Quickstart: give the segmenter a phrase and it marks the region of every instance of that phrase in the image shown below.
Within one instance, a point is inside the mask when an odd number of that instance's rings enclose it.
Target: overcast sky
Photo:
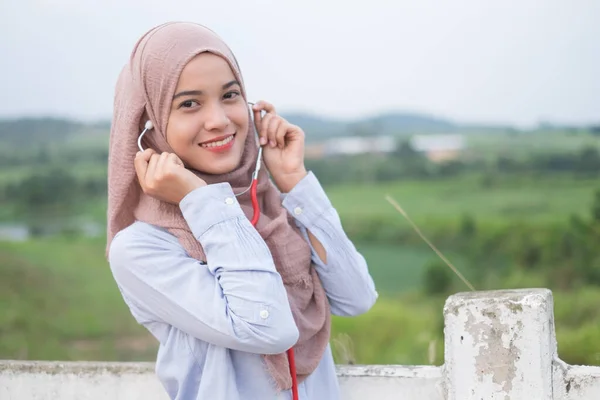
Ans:
[[[49,115],[93,119],[110,118],[115,80],[137,39],[149,28],[168,20],[187,20],[202,23],[219,33],[233,49],[240,63],[251,99],[267,99],[284,111],[306,111],[332,117],[356,118],[388,111],[413,111],[430,113],[465,122],[507,122],[523,125],[534,124],[541,120],[569,123],[600,122],[600,0],[410,0],[305,0],[301,1],[233,0],[207,1],[167,0],[0,0],[0,116]]]

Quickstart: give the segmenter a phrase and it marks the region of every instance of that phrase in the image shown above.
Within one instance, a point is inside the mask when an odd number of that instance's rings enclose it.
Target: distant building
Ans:
[[[30,236],[30,232],[29,228],[25,225],[17,224],[0,224],[0,241],[15,241],[19,242],[26,241]]]
[[[400,138],[392,136],[376,136],[370,137],[357,136],[353,137],[342,137],[332,138],[322,142],[307,145],[305,151],[305,156],[310,159],[318,159],[329,156],[342,155],[375,154],[384,154],[396,151]],[[465,147],[465,139],[463,135],[449,134],[433,134],[429,135],[416,135],[411,138],[409,144],[414,151],[424,153],[428,159],[434,162],[438,162],[458,158]]]
[[[454,134],[435,134],[433,135],[416,135],[411,138],[410,143],[411,147],[418,152],[424,153],[428,159],[434,162],[439,162],[451,160],[458,158],[463,150],[466,148],[466,141],[464,135]]]
[[[371,154],[379,154],[393,152],[396,148],[396,138],[389,136],[377,136],[373,137],[341,137],[329,139],[318,146],[319,150],[315,148],[310,149],[308,153],[321,156],[342,155]]]

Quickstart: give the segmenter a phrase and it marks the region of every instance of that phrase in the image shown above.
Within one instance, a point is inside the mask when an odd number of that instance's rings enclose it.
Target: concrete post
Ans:
[[[446,302],[444,309],[445,327],[445,350],[444,383],[448,400],[490,400],[494,399],[507,400],[516,399],[539,400],[552,400],[552,361],[556,354],[556,343],[553,316],[553,301],[551,291],[544,289],[515,290],[463,293],[451,296]]]

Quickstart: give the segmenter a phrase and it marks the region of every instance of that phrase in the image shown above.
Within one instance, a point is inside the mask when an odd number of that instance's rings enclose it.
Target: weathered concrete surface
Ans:
[[[445,386],[448,392],[448,400],[471,400],[489,399],[512,400],[516,399],[539,400],[552,400],[552,362],[556,349],[554,335],[552,298],[551,291],[544,289],[458,293],[447,300],[444,310],[445,324]]]
[[[65,363],[57,362],[40,362],[0,361],[0,399],[5,400],[98,400],[102,399],[121,400],[169,400],[160,383],[155,377],[152,363],[120,363],[74,362]]]
[[[338,366],[338,375],[343,400],[391,399],[414,400],[444,400],[441,384],[442,380],[442,371],[440,367],[426,366],[372,366]]]
[[[152,363],[76,363],[0,361],[0,400],[107,400],[169,400],[155,376]],[[442,400],[441,383],[441,367],[372,366],[338,366],[338,372],[343,400],[380,399],[378,400],[397,399],[400,393],[402,400]]]
[[[553,384],[554,400],[596,400],[600,399],[600,367],[582,366],[571,366],[560,360],[556,359],[553,364]]]

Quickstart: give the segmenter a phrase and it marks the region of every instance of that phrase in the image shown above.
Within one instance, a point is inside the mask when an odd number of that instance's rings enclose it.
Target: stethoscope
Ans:
[[[261,161],[263,147],[259,145],[258,153],[254,171],[252,175],[252,180],[250,186],[241,192],[235,195],[236,197],[245,193],[250,189],[250,193],[253,210],[253,215],[251,222],[255,228],[260,217],[260,209],[257,196],[258,175],[262,164]],[[289,365],[292,381],[292,388],[293,400],[298,400],[298,386],[294,352],[292,347],[286,351],[288,357]],[[137,142],[140,151],[144,151],[141,142],[142,138],[148,131],[153,129],[153,122],[149,120],[144,124],[144,129],[139,136]],[[251,107],[255,103],[248,102]],[[251,110],[251,115],[253,115]]]

